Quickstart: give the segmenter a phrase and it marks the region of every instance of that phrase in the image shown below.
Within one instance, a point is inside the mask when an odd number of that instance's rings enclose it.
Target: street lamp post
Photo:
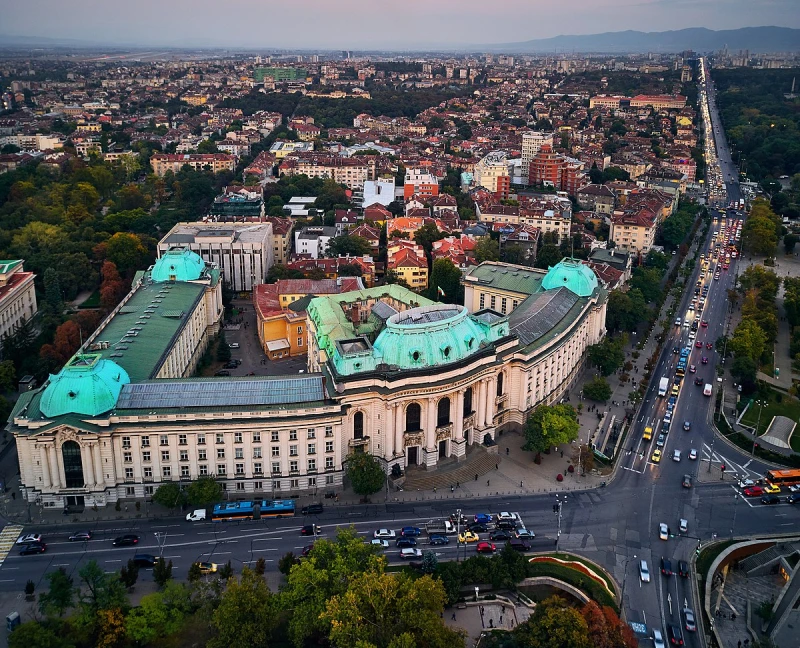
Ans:
[[[556,551],[558,551],[561,532],[562,508],[563,502],[564,500],[560,499],[558,494],[556,494],[556,503],[554,506],[554,512],[556,512],[558,517],[558,526],[556,542]],[[565,500],[566,495],[562,496]]]
[[[755,456],[754,455],[754,451],[756,446],[756,441],[758,437],[758,431],[760,426],[760,422],[761,414],[763,410],[764,400],[759,400],[761,401],[756,401],[756,404],[759,405],[759,414],[757,420],[757,424],[753,432],[753,443],[751,451],[751,457]]]
[[[631,557],[626,558],[624,565],[623,578],[623,584],[621,592],[620,601],[620,613],[624,615],[624,596],[627,580],[627,568],[629,563],[631,559],[636,559],[638,555],[634,555]]]
[[[457,532],[456,536],[457,542],[457,553],[456,551],[457,562],[460,562],[459,547],[459,543],[461,520],[461,510],[460,508],[456,510],[457,523],[456,521]],[[466,558],[466,549],[465,551],[465,560]]]
[[[168,534],[167,532],[154,532],[157,541],[159,546],[159,557],[163,557],[163,551],[166,541]]]
[[[730,533],[731,538],[735,537],[734,536],[734,531],[738,506],[738,501],[742,497],[738,492],[734,494],[735,503],[734,507],[733,518]]]

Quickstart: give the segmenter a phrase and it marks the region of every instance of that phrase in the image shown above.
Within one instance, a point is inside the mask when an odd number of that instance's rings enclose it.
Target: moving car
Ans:
[[[698,456],[697,450],[691,447],[688,457],[691,460],[696,460]]]
[[[698,377],[696,379],[695,377],[694,384],[697,386],[701,386],[704,384],[704,380],[702,378]]]
[[[649,569],[646,560],[640,560],[639,568],[640,576],[641,581],[645,583],[649,583],[651,579]]]
[[[33,542],[41,542],[42,538],[41,534],[35,533],[28,534],[22,535],[17,539],[16,544],[27,544]]]
[[[693,364],[689,366],[689,373],[696,373],[697,370],[695,364],[694,366]]]
[[[410,526],[406,526],[400,530],[400,534],[404,536],[417,536],[421,535],[421,529],[417,527]]]
[[[661,451],[660,449],[656,449],[653,454],[651,458],[652,462],[655,463],[660,463],[661,457]]]
[[[479,542],[476,546],[476,551],[479,553],[494,553],[496,550],[496,545],[492,543],[487,542]]]
[[[673,452],[673,456],[672,457],[673,461],[678,462],[680,462],[681,458],[681,451],[677,449],[676,448]]]
[[[449,543],[449,539],[447,536],[440,534],[432,534],[429,538],[429,543],[432,545],[444,545]]]
[[[518,528],[515,533],[517,539],[532,539],[536,536],[534,533],[524,528]]]
[[[422,556],[422,552],[420,549],[412,548],[403,548],[400,552],[400,559],[407,559],[418,558]]]
[[[660,448],[664,446],[666,441],[666,437],[664,433],[660,434],[657,440],[657,444],[655,445]]]
[[[139,568],[152,568],[157,563],[157,559],[154,555],[150,554],[136,554],[133,558],[133,563]]]
[[[78,531],[69,536],[68,540],[71,542],[80,541],[89,541],[93,534],[89,531]]]
[[[474,519],[474,523],[488,524],[492,522],[492,517],[490,514],[478,513],[480,514],[475,514]]]
[[[681,577],[688,578],[689,576],[689,567],[687,561],[681,560],[678,564],[678,573]]]
[[[761,504],[768,505],[772,505],[777,504],[781,501],[777,495],[763,495],[760,500]]]
[[[302,550],[301,551],[301,556],[304,557],[308,557],[313,549],[314,548],[314,544],[312,542],[312,544],[304,546]]]
[[[663,575],[669,576],[673,575],[672,567],[671,564],[671,560],[663,557],[661,559],[661,571]]]
[[[516,538],[509,539],[508,545],[513,549],[517,551],[529,551],[531,548],[531,544],[524,540]]]
[[[304,525],[300,531],[301,536],[311,536],[319,534],[321,531],[321,527],[318,525]]]
[[[683,476],[682,485],[685,488],[691,488],[692,486],[692,478],[690,475],[686,474]]]
[[[779,486],[775,484],[767,484],[767,485],[764,489],[765,493],[772,494],[776,494],[781,492],[780,486]]]
[[[758,497],[764,495],[764,489],[759,486],[751,486],[743,490],[743,494],[748,497]]]
[[[417,543],[416,538],[412,537],[402,536],[396,539],[396,546],[400,548],[405,548],[416,547]]]
[[[679,522],[679,527],[680,531],[684,533],[688,531],[688,523],[687,519],[680,519]]]
[[[309,505],[302,508],[300,513],[304,515],[313,514],[319,514],[323,512],[324,506],[320,503],[314,503]]]
[[[656,629],[653,629],[653,634],[652,638],[653,640],[654,648],[666,648],[666,644],[665,644],[663,636],[660,630]]]
[[[670,644],[680,646],[684,645],[684,641],[681,628],[678,624],[669,624],[668,627],[668,633]]]
[[[686,431],[690,431],[691,429],[691,422],[687,420],[688,421],[684,421],[683,425],[683,429]]]
[[[463,544],[464,543],[479,542],[479,536],[475,533],[470,531],[466,531],[458,536],[458,542]]]
[[[501,530],[491,532],[488,539],[495,541],[507,541],[511,540],[511,536],[508,532]]]
[[[705,357],[705,356],[701,358],[701,362],[703,365],[707,365],[709,362],[709,361],[708,357]]]
[[[373,538],[384,539],[391,539],[395,538],[395,531],[388,529],[383,528],[376,530],[373,534]]]
[[[687,631],[695,632],[697,628],[694,614],[693,610],[687,607],[683,609],[684,623],[685,627]]]
[[[127,535],[120,536],[114,539],[112,543],[113,546],[132,546],[138,544],[139,540],[139,536],[134,534],[125,534]]]
[[[500,512],[497,516],[497,521],[515,521],[518,519],[518,515],[516,513],[506,512]]]
[[[704,321],[701,321],[700,326],[705,328],[708,327],[708,323],[706,320],[702,320]]]
[[[669,529],[666,523],[659,523],[659,535],[660,539],[665,541],[668,540],[669,534]]]
[[[794,503],[800,502],[800,492],[796,492],[789,495],[786,499],[787,503],[792,504],[796,504]]]
[[[388,548],[389,544],[388,540],[380,539],[372,539],[370,542],[371,545],[380,547],[381,548]]]
[[[472,523],[467,526],[467,530],[477,533],[484,533],[488,531],[488,525],[481,523]]]
[[[33,542],[23,546],[20,551],[20,555],[25,555],[40,554],[45,552],[46,548],[46,544],[42,542]]]

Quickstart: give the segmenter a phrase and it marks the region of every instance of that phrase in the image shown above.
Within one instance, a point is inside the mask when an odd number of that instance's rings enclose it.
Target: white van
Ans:
[[[237,349],[240,347],[239,343],[233,342],[234,343],[229,343],[229,348],[233,349]]]
[[[712,394],[712,385],[707,383],[708,384],[705,384],[703,392],[704,396],[711,396]]]
[[[186,515],[186,521],[201,521],[206,520],[206,516],[207,514],[205,509],[198,509],[191,512]]]

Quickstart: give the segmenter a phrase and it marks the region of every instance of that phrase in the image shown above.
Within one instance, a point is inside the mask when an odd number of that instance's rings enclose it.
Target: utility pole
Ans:
[[[755,401],[759,406],[759,414],[757,420],[757,424],[754,430],[753,435],[753,443],[751,451],[751,457],[755,456],[754,455],[754,451],[756,446],[756,441],[758,437],[758,432],[760,425],[760,421],[761,415],[763,408],[764,403],[763,400]]]
[[[159,546],[159,557],[163,557],[163,550],[168,536],[168,532],[154,532],[157,541]]]
[[[562,508],[563,500],[559,499],[559,495],[556,493],[556,504],[554,504],[553,508],[558,517],[558,526],[556,542],[556,551],[558,551],[561,532]],[[566,498],[566,495],[563,495],[564,499]]]
[[[459,549],[459,544],[460,544],[459,540],[460,534],[461,514],[461,510],[460,508],[456,510],[457,523],[456,521],[457,533],[457,553],[456,551],[457,562],[460,562]],[[466,557],[466,551],[465,553],[465,559]]]

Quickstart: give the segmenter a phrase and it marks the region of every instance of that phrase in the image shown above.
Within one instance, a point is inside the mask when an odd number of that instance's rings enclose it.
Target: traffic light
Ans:
[[[556,513],[558,512],[558,504],[554,504],[553,507],[553,512]]]
[[[701,550],[699,546],[696,549],[696,555],[699,556],[701,552]]]
[[[723,464],[721,464],[720,468],[723,473],[725,470],[725,465]]]

